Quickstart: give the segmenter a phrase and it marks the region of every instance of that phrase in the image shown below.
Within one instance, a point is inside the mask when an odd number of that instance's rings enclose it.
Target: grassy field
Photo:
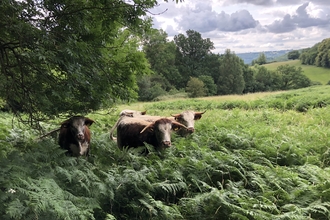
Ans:
[[[330,219],[330,149],[330,86],[316,86],[303,89],[285,92],[249,94],[241,96],[226,96],[192,99],[179,99],[147,103],[134,103],[119,106],[115,109],[100,111],[87,115],[96,121],[91,127],[92,135],[91,151],[93,155],[87,160],[83,158],[68,158],[58,146],[54,137],[50,137],[35,142],[36,132],[18,125],[9,113],[0,113],[0,128],[3,134],[0,138],[1,145],[0,164],[0,204],[0,216],[4,219],[171,219],[215,220],[220,219],[262,220],[267,219],[289,220],[312,219],[322,220]],[[141,156],[139,152],[145,148],[119,150],[114,142],[110,141],[108,132],[118,118],[118,113],[125,108],[137,110],[148,110],[148,114],[168,116],[186,109],[206,111],[202,118],[195,123],[195,133],[185,138],[172,134],[173,146],[163,151],[158,151],[147,145],[151,152],[148,156]],[[43,125],[49,129],[58,128],[58,122],[50,122]]]
[[[291,61],[277,62],[266,64],[264,65],[267,69],[272,70],[276,70],[277,67],[281,65],[287,65],[285,64],[291,65],[297,67],[301,67],[303,71],[304,74],[313,81],[322,83],[323,85],[327,84],[330,80],[330,69],[321,67],[318,67],[310,65],[302,65],[300,61],[301,60],[289,60]]]

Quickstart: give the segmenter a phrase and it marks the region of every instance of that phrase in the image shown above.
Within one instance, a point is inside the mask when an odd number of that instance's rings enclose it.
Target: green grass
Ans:
[[[263,65],[264,66],[268,69],[271,70],[276,70],[277,67],[281,65],[287,65],[285,64],[291,65],[297,67],[301,67],[303,71],[303,75],[304,74],[310,79],[313,81],[322,83],[323,85],[327,84],[330,80],[330,69],[321,67],[317,67],[312,65],[302,65],[300,61],[301,60],[291,60],[289,61],[279,62],[275,62]]]
[[[0,156],[0,204],[0,216],[4,219],[186,219],[249,219],[253,220],[274,219],[330,219],[330,195],[330,138],[330,86],[315,86],[298,90],[230,96],[209,97],[194,99],[177,99],[146,103],[132,103],[125,105],[120,105],[115,109],[98,111],[87,116],[96,121],[91,127],[92,135],[91,151],[93,156],[87,160],[66,157],[56,143],[56,139],[49,137],[37,142],[33,140],[36,135],[35,131],[28,129],[22,130],[16,123],[12,123],[12,116],[6,113],[0,113],[1,127],[4,135],[0,136],[1,143],[6,143],[6,148]],[[127,108],[138,110],[148,110],[148,114],[168,116],[186,109],[206,111],[201,119],[195,123],[195,133],[185,138],[172,134],[173,147],[160,152],[152,150],[148,156],[139,156],[139,149],[122,151],[117,148],[115,143],[110,141],[108,132],[117,119],[120,111]],[[58,121],[43,124],[49,129],[58,127]],[[7,193],[12,188],[16,193]]]

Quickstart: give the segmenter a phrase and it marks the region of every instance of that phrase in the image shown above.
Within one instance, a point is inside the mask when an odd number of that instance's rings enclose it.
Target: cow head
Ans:
[[[67,128],[69,131],[78,142],[83,142],[85,139],[85,131],[86,127],[84,126],[89,126],[93,124],[95,122],[91,119],[86,117],[80,116],[74,116],[69,119],[65,121],[62,122],[61,125],[62,128]]]
[[[179,114],[172,114],[176,121],[186,126],[187,128],[185,133],[193,133],[194,131],[194,126],[195,120],[199,120],[206,111],[202,112],[196,112],[188,110],[189,111],[185,111]]]
[[[181,127],[186,128],[188,128],[186,126],[175,121],[171,121],[171,120],[166,118],[162,118],[154,122],[144,127],[144,129],[139,133],[144,133],[147,129],[154,134],[157,140],[159,147],[164,148],[170,147],[171,145],[171,133],[173,130],[175,131],[181,128]]]

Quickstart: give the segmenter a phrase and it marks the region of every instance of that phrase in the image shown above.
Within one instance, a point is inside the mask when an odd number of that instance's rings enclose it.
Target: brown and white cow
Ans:
[[[146,111],[138,111],[134,110],[126,109],[124,110],[122,110],[119,114],[120,117],[111,129],[110,132],[110,139],[112,140],[116,140],[116,137],[113,136],[113,134],[118,125],[119,121],[124,117],[136,117],[141,116],[146,114]]]
[[[89,155],[90,147],[91,134],[88,126],[92,125],[95,122],[91,119],[83,116],[74,116],[69,119],[62,122],[61,124],[59,136],[59,143],[60,147],[68,151],[68,155],[75,156],[80,156],[84,155],[87,156]]]
[[[178,130],[178,134],[182,135],[180,136],[185,136],[194,132],[195,130],[194,125],[195,121],[201,119],[202,115],[207,111],[201,112],[195,112],[190,110],[186,110],[181,113],[177,114],[172,114],[172,115],[176,121],[186,126],[188,128],[186,129],[182,129]]]
[[[185,126],[175,121],[173,121],[167,118],[161,118],[153,122],[149,122],[138,118],[123,117],[119,122],[117,128],[117,144],[120,149],[124,147],[133,147],[144,146],[144,143],[148,143],[158,149],[170,147],[171,145],[171,132]]]
[[[179,135],[184,136],[185,136],[194,132],[195,130],[194,126],[195,120],[199,120],[206,111],[202,112],[195,112],[190,110],[186,110],[181,113],[177,114],[172,114],[172,117],[166,117],[172,121],[176,121],[186,126],[186,128],[179,129],[176,131]],[[136,114],[128,117],[133,117],[138,118],[144,120],[148,122],[154,122],[159,119],[164,117],[160,116],[145,115],[147,114],[141,115]],[[117,121],[110,131],[110,139],[112,140],[116,140],[116,139],[113,135],[114,132],[119,123],[122,119],[122,117],[117,120]]]

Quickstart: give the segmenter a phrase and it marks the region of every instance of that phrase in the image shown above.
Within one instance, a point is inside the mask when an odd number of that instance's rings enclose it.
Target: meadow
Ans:
[[[313,65],[303,65],[300,60],[288,60],[290,61],[275,62],[263,65],[264,66],[268,69],[271,70],[276,70],[277,67],[281,65],[285,65],[287,64],[293,66],[297,67],[295,68],[301,67],[304,75],[305,75],[311,80],[315,82],[319,82],[324,85],[326,85],[330,80],[330,71],[328,68],[318,67],[317,67]]]
[[[1,128],[0,181],[0,216],[4,219],[173,219],[243,219],[276,219],[280,220],[295,219],[312,219],[325,220],[330,218],[330,129],[330,86],[315,86],[310,88],[272,93],[262,93],[190,99],[178,99],[146,103],[131,103],[92,113],[87,116],[97,121],[91,126],[92,135],[91,151],[92,155],[89,159],[67,157],[56,143],[56,137],[48,137],[41,140],[35,140],[40,134],[17,123],[9,113],[0,113]],[[110,141],[108,132],[118,118],[118,113],[125,108],[137,110],[147,110],[147,114],[168,116],[189,109],[197,111],[206,111],[201,119],[195,123],[195,133],[185,138],[172,134],[173,147],[160,151],[155,150],[149,145],[136,149],[119,150],[114,142]],[[42,124],[47,131],[56,128],[61,119]],[[143,157],[140,153],[146,146],[150,151],[149,155]]]

